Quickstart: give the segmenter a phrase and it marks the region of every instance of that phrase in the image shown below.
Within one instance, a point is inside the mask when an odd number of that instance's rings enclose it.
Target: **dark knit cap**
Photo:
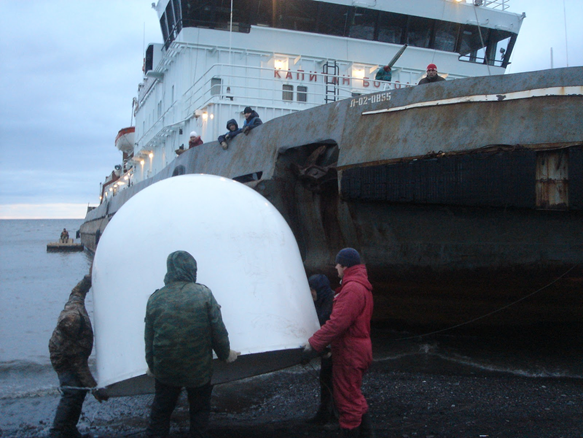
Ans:
[[[336,264],[339,264],[344,267],[351,267],[361,263],[360,256],[356,250],[352,248],[345,248],[340,250],[336,257]]]
[[[244,114],[252,113],[253,111],[251,107],[245,107],[243,111]]]

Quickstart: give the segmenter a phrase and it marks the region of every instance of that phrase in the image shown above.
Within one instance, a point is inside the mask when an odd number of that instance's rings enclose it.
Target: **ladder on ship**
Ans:
[[[339,76],[339,67],[337,64],[336,60],[328,60],[323,66],[322,74],[324,75],[325,87],[325,103],[334,102],[338,100],[339,94],[339,89],[338,85],[339,81],[338,74]]]

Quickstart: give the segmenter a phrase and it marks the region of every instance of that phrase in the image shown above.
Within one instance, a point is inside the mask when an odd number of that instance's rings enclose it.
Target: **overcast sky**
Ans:
[[[0,218],[84,218],[87,204],[97,205],[100,184],[121,160],[121,153],[113,146],[118,130],[131,124],[131,103],[142,77],[141,71],[144,47],[151,42],[162,42],[155,10],[150,7],[153,0],[0,0],[0,165]],[[510,0],[510,11],[526,15],[507,73],[513,73],[550,68],[552,47],[554,67],[583,66],[583,0]]]

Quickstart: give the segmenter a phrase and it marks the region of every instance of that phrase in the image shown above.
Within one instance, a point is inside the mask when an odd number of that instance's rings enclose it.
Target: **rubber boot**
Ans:
[[[361,425],[359,426],[360,432],[360,437],[365,438],[376,438],[376,435],[374,431],[370,415],[367,411],[362,417],[361,421]]]
[[[325,408],[321,406],[315,416],[307,420],[306,421],[307,424],[319,425],[323,425],[328,423],[331,420],[332,416]]]

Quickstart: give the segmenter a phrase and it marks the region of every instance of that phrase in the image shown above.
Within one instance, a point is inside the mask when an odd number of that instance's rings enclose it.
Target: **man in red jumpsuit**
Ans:
[[[333,361],[333,390],[334,398],[339,414],[339,421],[343,437],[374,437],[366,400],[361,392],[362,378],[372,361],[372,348],[370,336],[370,322],[373,310],[372,286],[368,280],[366,266],[361,263],[359,252],[352,248],[343,248],[336,257],[336,269],[341,280],[341,286],[336,290],[331,317],[309,340],[305,348],[307,354],[312,349],[318,352],[323,351],[327,345],[331,344]]]

